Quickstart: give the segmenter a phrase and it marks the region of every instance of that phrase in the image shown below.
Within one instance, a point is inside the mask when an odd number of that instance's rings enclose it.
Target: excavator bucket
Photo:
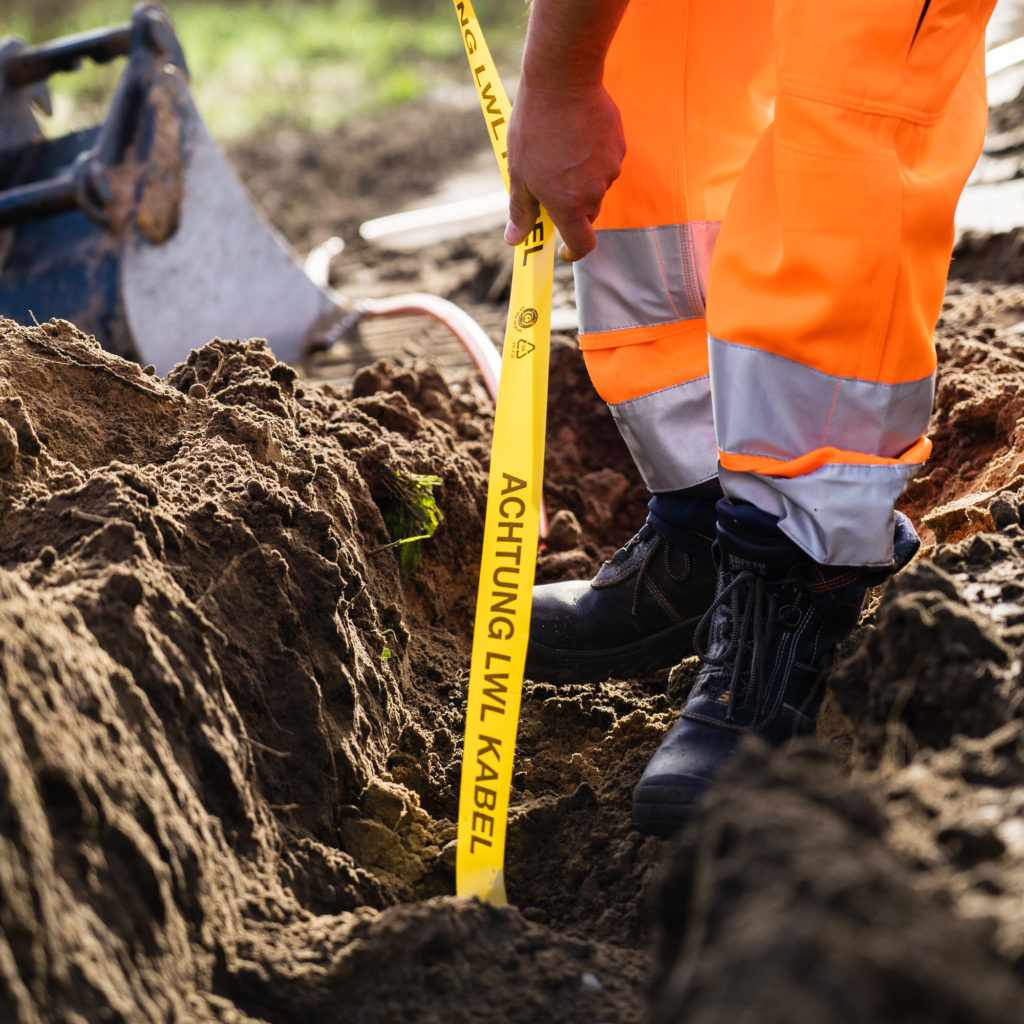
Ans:
[[[275,232],[259,217],[190,99],[185,57],[166,14],[157,5],[142,3],[136,6],[129,24],[30,46],[13,37],[0,42],[0,314],[23,323],[59,317],[94,335],[106,349],[164,372],[213,337],[264,337],[279,360],[296,363],[339,312],[331,294],[310,279]],[[35,110],[49,111],[48,76],[77,68],[84,58],[104,62],[127,57],[105,121],[96,127],[51,139],[43,137]]]

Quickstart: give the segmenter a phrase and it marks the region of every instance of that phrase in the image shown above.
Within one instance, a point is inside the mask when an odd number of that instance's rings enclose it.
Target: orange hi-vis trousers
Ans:
[[[628,148],[620,177],[607,193],[597,222],[597,248],[575,266],[581,344],[593,384],[609,406],[650,490],[671,492],[718,476],[726,493],[779,517],[780,528],[815,561],[838,565],[887,565],[892,559],[893,505],[931,450],[925,434],[934,395],[934,335],[954,241],[954,208],[982,147],[985,125],[984,31],[995,0],[715,0],[631,0],[607,58],[605,84],[621,110]]]

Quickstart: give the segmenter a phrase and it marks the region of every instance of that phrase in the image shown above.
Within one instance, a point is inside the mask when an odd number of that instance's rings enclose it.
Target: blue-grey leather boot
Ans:
[[[647,834],[668,835],[678,829],[746,733],[755,733],[775,747],[793,737],[812,733],[823,696],[822,675],[836,648],[856,627],[867,591],[907,563],[920,545],[909,519],[897,512],[893,566],[884,569],[818,565],[775,529],[755,523],[755,529],[728,515],[719,519],[715,556],[719,572],[715,598],[698,628],[696,646],[704,661],[678,720],[651,759],[633,793],[633,823]]]
[[[711,555],[711,540],[689,545],[689,551],[671,542],[647,524],[606,562],[591,581],[563,581],[534,587],[530,636],[524,672],[529,679],[559,682],[593,682],[613,676],[633,677],[644,672],[673,665],[693,654],[693,632],[713,599],[717,574]]]

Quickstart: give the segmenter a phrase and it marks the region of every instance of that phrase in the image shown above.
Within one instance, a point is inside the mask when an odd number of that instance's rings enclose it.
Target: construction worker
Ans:
[[[535,587],[527,675],[536,679],[587,681],[669,665],[696,652],[704,657],[690,697],[633,792],[633,822],[647,833],[674,832],[747,732],[775,744],[814,729],[822,668],[857,622],[867,590],[904,565],[918,548],[917,535],[893,505],[931,451],[925,434],[934,394],[934,327],[941,308],[959,195],[980,152],[985,128],[984,30],[995,0],[715,0],[533,0],[509,138],[511,193],[506,242],[525,239],[542,203],[561,233],[561,258],[574,261],[582,351],[595,389],[606,400],[651,494],[647,523],[592,579]]]

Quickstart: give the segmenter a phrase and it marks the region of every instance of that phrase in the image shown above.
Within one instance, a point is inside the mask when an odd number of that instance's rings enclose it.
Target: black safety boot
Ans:
[[[668,836],[684,823],[691,810],[746,733],[756,733],[773,746],[812,732],[824,694],[822,673],[838,645],[856,627],[867,591],[907,563],[920,545],[910,521],[897,512],[894,564],[884,569],[822,566],[812,561],[780,533],[742,536],[731,524],[719,522],[715,556],[719,566],[717,595],[698,629],[698,648],[704,662],[679,718],[651,759],[633,793],[633,822],[642,832]]]
[[[603,566],[591,581],[566,581],[534,587],[530,636],[525,668],[526,678],[556,682],[597,681],[625,673],[631,676],[675,664],[693,653],[693,632],[714,597],[716,574],[709,540],[694,536],[688,551],[671,543],[647,524]]]

